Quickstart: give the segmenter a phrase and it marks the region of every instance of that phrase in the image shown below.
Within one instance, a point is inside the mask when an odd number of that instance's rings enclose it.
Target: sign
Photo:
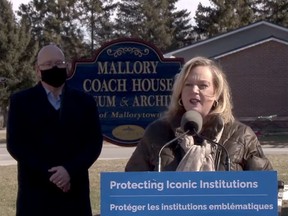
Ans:
[[[144,216],[165,216],[169,215],[186,216],[232,216],[278,216],[277,195],[278,191],[277,184],[277,171],[240,171],[238,172],[140,172],[114,172],[110,173],[106,172],[101,172],[101,216],[127,216],[131,215]]]
[[[136,145],[141,138],[147,125],[160,117],[170,103],[170,96],[174,80],[174,76],[180,71],[184,60],[179,58],[164,58],[162,53],[156,47],[143,41],[134,39],[120,39],[111,42],[105,45],[98,50],[94,59],[88,60],[78,60],[74,62],[73,71],[72,76],[68,79],[67,83],[73,87],[93,95],[98,106],[104,139],[112,143],[122,145]]]

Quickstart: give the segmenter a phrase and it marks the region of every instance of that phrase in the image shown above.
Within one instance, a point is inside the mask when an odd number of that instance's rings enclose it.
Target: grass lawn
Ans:
[[[0,216],[15,216],[15,202],[16,198],[17,188],[16,165],[10,166],[0,166]],[[127,161],[128,160],[98,160],[90,169],[90,179],[91,201],[93,213],[95,215],[100,213],[100,197],[99,188],[100,176],[100,172],[113,171],[117,171],[122,172]],[[288,185],[288,155],[282,154],[284,155],[267,155],[273,165],[274,169],[278,171],[278,179],[284,181]],[[267,144],[274,145],[278,147],[288,147],[288,136],[279,136],[275,138],[270,136],[260,140],[262,144]],[[6,140],[5,134],[3,130],[0,130],[0,143],[4,143]],[[284,211],[282,212],[282,216],[288,215],[288,204],[286,203],[283,207]]]
[[[12,165],[13,166],[0,166],[0,215],[7,216],[15,216],[15,202],[17,189],[16,174],[16,166]],[[93,212],[94,215],[99,214],[100,210],[100,197],[99,190],[100,172],[113,171],[118,171],[122,172],[127,161],[128,160],[99,160],[91,167],[90,171],[91,193],[91,200]],[[278,171],[278,178],[282,180],[288,185],[288,173],[287,171],[288,159],[287,155],[267,155],[273,164],[274,169]],[[283,216],[288,214],[288,206],[286,206],[285,209],[286,214],[282,214]]]
[[[17,189],[17,168],[14,164],[10,166],[0,166],[0,216],[15,216],[15,204]],[[100,172],[105,171],[123,171],[127,160],[108,160],[110,161],[98,160],[90,169],[90,179],[91,201],[93,214],[99,214],[100,210],[100,196],[99,192]]]

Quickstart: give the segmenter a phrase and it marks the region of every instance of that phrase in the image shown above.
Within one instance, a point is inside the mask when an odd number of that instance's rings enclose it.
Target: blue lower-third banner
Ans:
[[[277,183],[277,171],[244,171],[242,172],[101,172],[101,216],[128,216],[132,215],[143,216],[170,216],[174,215],[181,216],[206,216],[210,215],[217,216],[277,216],[277,196],[278,192]]]

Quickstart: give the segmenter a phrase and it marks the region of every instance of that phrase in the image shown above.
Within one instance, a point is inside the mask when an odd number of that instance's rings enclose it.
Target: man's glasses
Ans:
[[[57,61],[55,62],[50,62],[44,63],[40,65],[38,65],[39,69],[42,70],[47,70],[51,69],[55,66],[59,68],[66,68],[67,66],[67,62],[65,61]]]

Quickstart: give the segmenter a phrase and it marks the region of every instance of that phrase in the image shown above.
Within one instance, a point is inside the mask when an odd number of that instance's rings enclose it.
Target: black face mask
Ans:
[[[54,87],[59,87],[64,83],[65,83],[67,77],[66,68],[59,68],[55,66],[53,68],[46,70],[41,70],[41,77],[42,81],[43,81],[48,84]]]

